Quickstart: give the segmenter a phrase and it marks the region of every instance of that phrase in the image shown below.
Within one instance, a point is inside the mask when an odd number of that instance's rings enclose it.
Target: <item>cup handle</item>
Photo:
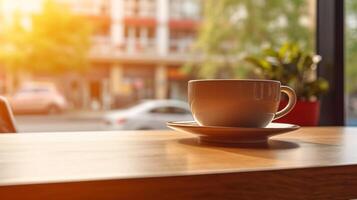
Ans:
[[[281,92],[282,92],[288,95],[289,100],[287,105],[281,110],[276,113],[274,119],[278,119],[284,116],[290,112],[292,110],[296,103],[296,99],[297,99],[296,95],[293,89],[289,87],[285,86],[281,86]]]

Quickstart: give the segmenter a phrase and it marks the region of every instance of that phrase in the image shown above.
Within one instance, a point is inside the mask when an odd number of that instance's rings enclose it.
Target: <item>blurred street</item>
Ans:
[[[105,113],[101,112],[91,112],[84,111],[80,112],[72,112],[56,115],[15,115],[15,119],[18,131],[19,132],[45,132],[68,131],[97,131],[102,129],[101,122],[101,116]]]

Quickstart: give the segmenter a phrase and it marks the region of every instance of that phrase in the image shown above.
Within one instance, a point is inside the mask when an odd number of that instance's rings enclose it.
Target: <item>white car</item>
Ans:
[[[15,113],[34,113],[43,112],[47,113],[52,114],[58,113],[66,109],[67,105],[66,99],[60,94],[54,85],[50,84],[29,84],[24,86],[17,91],[14,96],[10,97],[10,103],[12,108]]]
[[[167,129],[166,122],[171,121],[186,121],[193,120],[188,104],[184,102],[176,100],[148,100],[135,106],[125,110],[113,111],[109,113],[104,116],[105,130],[142,130],[163,129]]]

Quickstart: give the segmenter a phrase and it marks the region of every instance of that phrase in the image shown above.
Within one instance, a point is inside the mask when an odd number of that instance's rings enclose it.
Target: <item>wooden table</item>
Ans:
[[[357,198],[357,128],[324,127],[326,128],[306,128],[287,134],[274,137],[265,145],[225,146],[200,144],[193,135],[169,131],[155,131],[91,132],[60,133],[4,134],[0,135],[0,199],[8,200],[15,199],[83,199],[87,200],[128,199],[280,199],[346,199]]]

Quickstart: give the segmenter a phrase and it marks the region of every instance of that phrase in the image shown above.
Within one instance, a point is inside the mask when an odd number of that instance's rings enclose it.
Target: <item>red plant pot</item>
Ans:
[[[320,107],[320,102],[318,101],[312,101],[314,102],[306,101],[302,101],[298,100],[293,110],[283,117],[274,121],[275,122],[296,124],[302,126],[317,126],[319,121]],[[287,105],[287,101],[282,100],[279,106],[279,111]]]

